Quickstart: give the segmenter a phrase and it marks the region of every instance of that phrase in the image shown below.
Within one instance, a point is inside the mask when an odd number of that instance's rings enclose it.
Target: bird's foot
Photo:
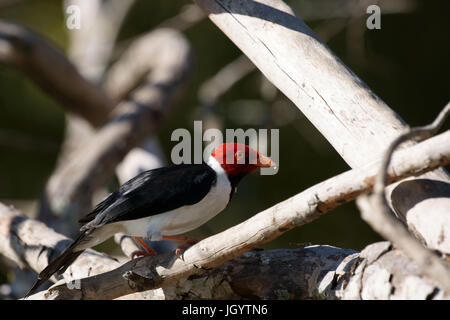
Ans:
[[[139,246],[140,246],[145,250],[139,251],[137,251],[133,252],[131,256],[131,257],[133,261],[136,257],[145,256],[156,256],[157,254],[155,250],[154,250],[149,246],[147,244],[142,238],[138,237],[133,237],[133,238]]]
[[[190,246],[191,245],[181,245],[176,248],[175,253],[177,257],[177,258],[183,261],[184,261],[183,253],[186,248]]]
[[[189,237],[181,236],[166,236],[162,235],[162,240],[167,240],[180,242],[184,242],[185,243],[179,246],[178,246],[175,252],[176,256],[181,260],[184,261],[183,255],[183,251],[187,248],[197,243],[198,241],[197,239]]]

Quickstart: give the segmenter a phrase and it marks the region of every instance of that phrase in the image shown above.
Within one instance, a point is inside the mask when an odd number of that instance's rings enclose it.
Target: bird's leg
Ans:
[[[181,236],[171,236],[163,235],[161,240],[167,240],[180,242],[184,242],[185,243],[179,246],[178,246],[175,252],[176,256],[181,260],[183,260],[182,255],[183,250],[192,245],[197,243],[198,241],[197,239],[189,237]]]
[[[133,261],[136,256],[155,256],[157,255],[156,251],[155,251],[149,246],[146,243],[142,238],[133,236],[132,238],[136,241],[135,242],[139,244],[144,250],[145,251],[136,251],[132,253],[132,259]]]

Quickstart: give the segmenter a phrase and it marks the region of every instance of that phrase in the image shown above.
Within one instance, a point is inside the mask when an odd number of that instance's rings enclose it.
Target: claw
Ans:
[[[198,240],[193,238],[181,236],[166,236],[162,235],[162,240],[168,240],[173,241],[184,242],[185,243],[177,247],[175,253],[178,259],[184,261],[183,254],[184,249],[198,242]]]
[[[180,246],[179,248],[178,246],[175,252],[176,255],[178,259],[179,259],[184,262],[183,253],[184,250],[182,249],[185,249],[185,246]]]
[[[132,260],[133,260],[138,256],[155,256],[158,254],[152,248],[148,246],[142,238],[138,237],[133,237],[137,244],[138,244],[145,250],[139,251],[137,251],[133,252],[131,256]]]

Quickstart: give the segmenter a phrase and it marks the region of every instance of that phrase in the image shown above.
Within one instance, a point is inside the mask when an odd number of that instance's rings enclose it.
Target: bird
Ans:
[[[238,143],[223,143],[213,151],[207,160],[199,164],[177,164],[145,171],[125,183],[117,190],[111,193],[88,214],[79,220],[83,225],[78,236],[68,248],[39,273],[38,278],[25,297],[35,293],[42,284],[55,274],[61,275],[85,250],[106,241],[116,233],[121,232],[134,238],[144,250],[133,253],[132,260],[135,256],[156,255],[155,251],[144,242],[143,237],[152,241],[167,240],[183,242],[176,250],[176,254],[180,259],[182,250],[195,243],[195,239],[178,235],[196,229],[225,209],[230,202],[238,184],[244,176],[262,167],[276,167],[275,161],[246,145]]]

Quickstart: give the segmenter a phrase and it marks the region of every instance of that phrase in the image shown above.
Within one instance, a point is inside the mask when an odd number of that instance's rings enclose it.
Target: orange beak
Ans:
[[[268,157],[260,154],[258,157],[257,164],[258,167],[276,167],[276,163],[273,161]]]

